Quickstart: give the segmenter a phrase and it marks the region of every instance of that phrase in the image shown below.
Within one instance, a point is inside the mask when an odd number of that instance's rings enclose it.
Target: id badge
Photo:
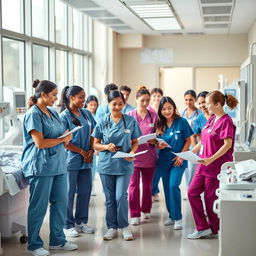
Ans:
[[[130,129],[126,129],[123,131],[127,134],[131,133],[130,132]]]
[[[204,145],[202,143],[200,147],[199,155],[202,155],[203,153]]]
[[[150,122],[149,127],[153,128],[155,126],[153,125],[155,124],[151,123]]]

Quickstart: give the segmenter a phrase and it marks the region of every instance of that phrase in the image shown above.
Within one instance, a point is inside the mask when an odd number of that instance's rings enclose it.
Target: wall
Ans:
[[[250,45],[254,42],[256,42],[256,20],[253,25],[251,27],[248,34],[248,52],[250,49]],[[253,54],[256,54],[256,44],[253,49]]]

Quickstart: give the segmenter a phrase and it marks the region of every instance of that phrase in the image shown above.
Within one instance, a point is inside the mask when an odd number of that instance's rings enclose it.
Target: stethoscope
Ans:
[[[51,117],[50,116],[51,121],[53,116],[60,124],[62,124],[61,120],[56,117],[54,113],[53,114],[49,108],[47,108],[48,111]],[[35,105],[43,115],[43,116],[45,115],[48,116],[39,108],[41,107],[38,107],[35,103]]]
[[[111,129],[112,125],[110,117],[111,114],[109,114],[108,117],[106,127],[108,131],[108,138],[110,138],[110,134],[109,130]],[[127,129],[127,125],[125,120],[124,115],[122,115],[122,119],[124,126],[124,133],[125,133],[127,134],[131,132],[129,131],[131,130]]]
[[[171,136],[175,135],[174,136],[174,139],[177,140],[178,140],[178,134],[180,134],[180,130],[176,130],[172,129],[169,134]],[[176,120],[172,121],[175,122],[175,121]]]
[[[154,124],[153,119],[149,110],[148,113],[150,117],[150,122],[149,126],[152,127],[154,127]],[[135,112],[136,116],[136,120],[139,124],[139,119],[138,115],[137,110]]]

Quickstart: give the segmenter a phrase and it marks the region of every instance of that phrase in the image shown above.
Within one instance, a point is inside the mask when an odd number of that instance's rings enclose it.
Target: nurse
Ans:
[[[114,154],[118,151],[129,153],[134,153],[138,147],[138,143],[137,138],[142,135],[140,129],[135,119],[131,116],[121,113],[125,103],[123,94],[119,91],[113,91],[108,94],[108,103],[111,113],[107,115],[99,121],[95,128],[92,136],[95,138],[94,143],[94,147],[99,153],[98,171],[100,175],[106,199],[106,219],[108,230],[102,239],[107,240],[111,240],[118,236],[118,228],[122,229],[122,235],[125,240],[133,240],[133,236],[128,227],[128,210],[127,191],[130,180],[130,177],[133,172],[133,158],[112,158]]]
[[[180,157],[175,156],[172,152],[183,152],[188,150],[191,142],[191,136],[193,132],[186,119],[179,116],[175,102],[169,97],[163,97],[160,102],[158,113],[159,118],[157,123],[156,130],[159,137],[167,143],[162,142],[158,144],[159,151],[157,165],[157,169],[160,173],[162,178],[164,190],[166,204],[169,215],[169,217],[163,225],[167,226],[174,224],[174,230],[182,229],[181,199],[180,189],[179,186],[181,182],[183,174],[187,165],[187,161],[183,161]]]
[[[206,98],[206,106],[211,116],[208,120],[202,131],[201,137],[201,141],[194,147],[193,152],[199,152],[199,156],[203,159],[199,161],[200,163],[197,168],[197,170],[188,191],[188,196],[196,225],[196,230],[187,236],[188,239],[198,239],[212,234],[217,235],[219,228],[219,220],[217,215],[213,211],[213,204],[217,197],[214,193],[219,186],[219,182],[217,176],[220,172],[222,164],[228,161],[233,161],[233,157],[235,133],[236,128],[228,114],[225,113],[223,107],[226,102],[229,108],[234,109],[238,103],[234,97],[230,95],[224,95],[219,91],[213,91],[208,94]],[[204,191],[204,196],[208,221],[204,213],[203,205],[200,196]]]
[[[128,104],[128,100],[131,92],[131,88],[125,85],[121,85],[119,88],[119,92],[120,90],[124,96],[125,102],[126,102],[124,107],[122,111],[122,113],[126,114],[135,108],[132,105]]]
[[[44,256],[49,255],[49,251],[44,248],[44,244],[39,235],[40,231],[47,209],[50,202],[50,228],[49,249],[73,250],[77,249],[77,245],[67,242],[63,231],[66,213],[67,193],[67,179],[66,175],[67,167],[65,159],[66,159],[64,144],[67,145],[72,138],[72,134],[61,138],[57,138],[65,133],[65,128],[56,112],[48,107],[52,107],[57,98],[57,86],[52,82],[45,80],[41,81],[37,80],[32,84],[35,89],[35,94],[30,98],[29,105],[29,109],[24,118],[23,127],[23,138],[24,150],[22,156],[22,168],[24,176],[28,178],[30,185],[30,195],[28,213],[28,252],[35,256]]]
[[[156,165],[157,155],[156,148],[154,144],[145,143],[139,146],[137,152],[148,150],[148,152],[142,155],[136,156],[134,162],[134,172],[131,176],[129,187],[129,204],[131,220],[131,225],[139,225],[140,221],[141,213],[144,219],[149,219],[152,205],[152,200],[151,196],[152,192],[152,182]],[[156,113],[147,109],[150,101],[150,93],[145,86],[140,86],[138,89],[136,94],[137,108],[127,114],[135,118],[139,125],[143,135],[154,133],[155,131],[156,122],[158,117]],[[142,177],[143,191],[141,203],[140,202],[140,176]]]
[[[150,104],[148,108],[151,111],[158,113],[159,104],[161,99],[163,96],[163,91],[159,88],[153,88],[150,93]],[[158,186],[160,179],[160,173],[157,172],[157,170],[155,170],[154,179],[153,177],[152,194],[152,198],[153,202],[159,202],[159,193],[160,191]]]
[[[64,125],[65,129],[71,130],[78,126],[82,126],[82,128],[75,132],[71,141],[66,147],[67,151],[67,156],[66,163],[67,161],[68,190],[67,188],[68,193],[67,216],[65,226],[65,232],[67,236],[76,237],[81,233],[85,233],[90,234],[96,231],[88,225],[88,214],[89,204],[92,186],[91,169],[91,164],[93,159],[94,151],[92,147],[93,145],[93,139],[91,135],[96,123],[93,117],[89,111],[83,108],[85,101],[85,91],[79,86],[73,85],[75,86],[67,86],[63,89],[62,98],[63,105],[62,108],[63,110],[60,115],[61,120]],[[76,193],[77,193],[77,197],[75,209],[75,213],[73,215],[74,199]]]
[[[196,92],[193,90],[189,90],[185,92],[184,97],[186,108],[185,110],[181,112],[181,117],[185,118],[188,122],[193,131],[194,130],[195,120],[200,116],[198,115],[203,114],[201,110],[200,110],[195,106],[196,100]],[[196,170],[196,164],[194,164],[190,162],[188,162],[188,166],[185,171],[186,182],[187,188],[188,189]],[[190,149],[192,149],[197,143],[198,138],[197,134],[194,134],[191,138],[191,144]],[[187,200],[187,195],[185,195],[183,199]]]

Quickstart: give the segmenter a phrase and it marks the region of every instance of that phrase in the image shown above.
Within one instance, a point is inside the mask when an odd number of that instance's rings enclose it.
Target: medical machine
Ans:
[[[4,96],[5,102],[0,102],[0,117],[4,117],[5,115],[5,121],[4,125],[8,130],[9,131],[4,134],[4,139],[0,141],[0,145],[22,145],[22,122],[24,115],[26,111],[26,97],[25,92],[18,88],[6,87],[4,87]],[[2,108],[3,112],[1,114],[1,110]],[[5,104],[8,103],[10,104]]]

